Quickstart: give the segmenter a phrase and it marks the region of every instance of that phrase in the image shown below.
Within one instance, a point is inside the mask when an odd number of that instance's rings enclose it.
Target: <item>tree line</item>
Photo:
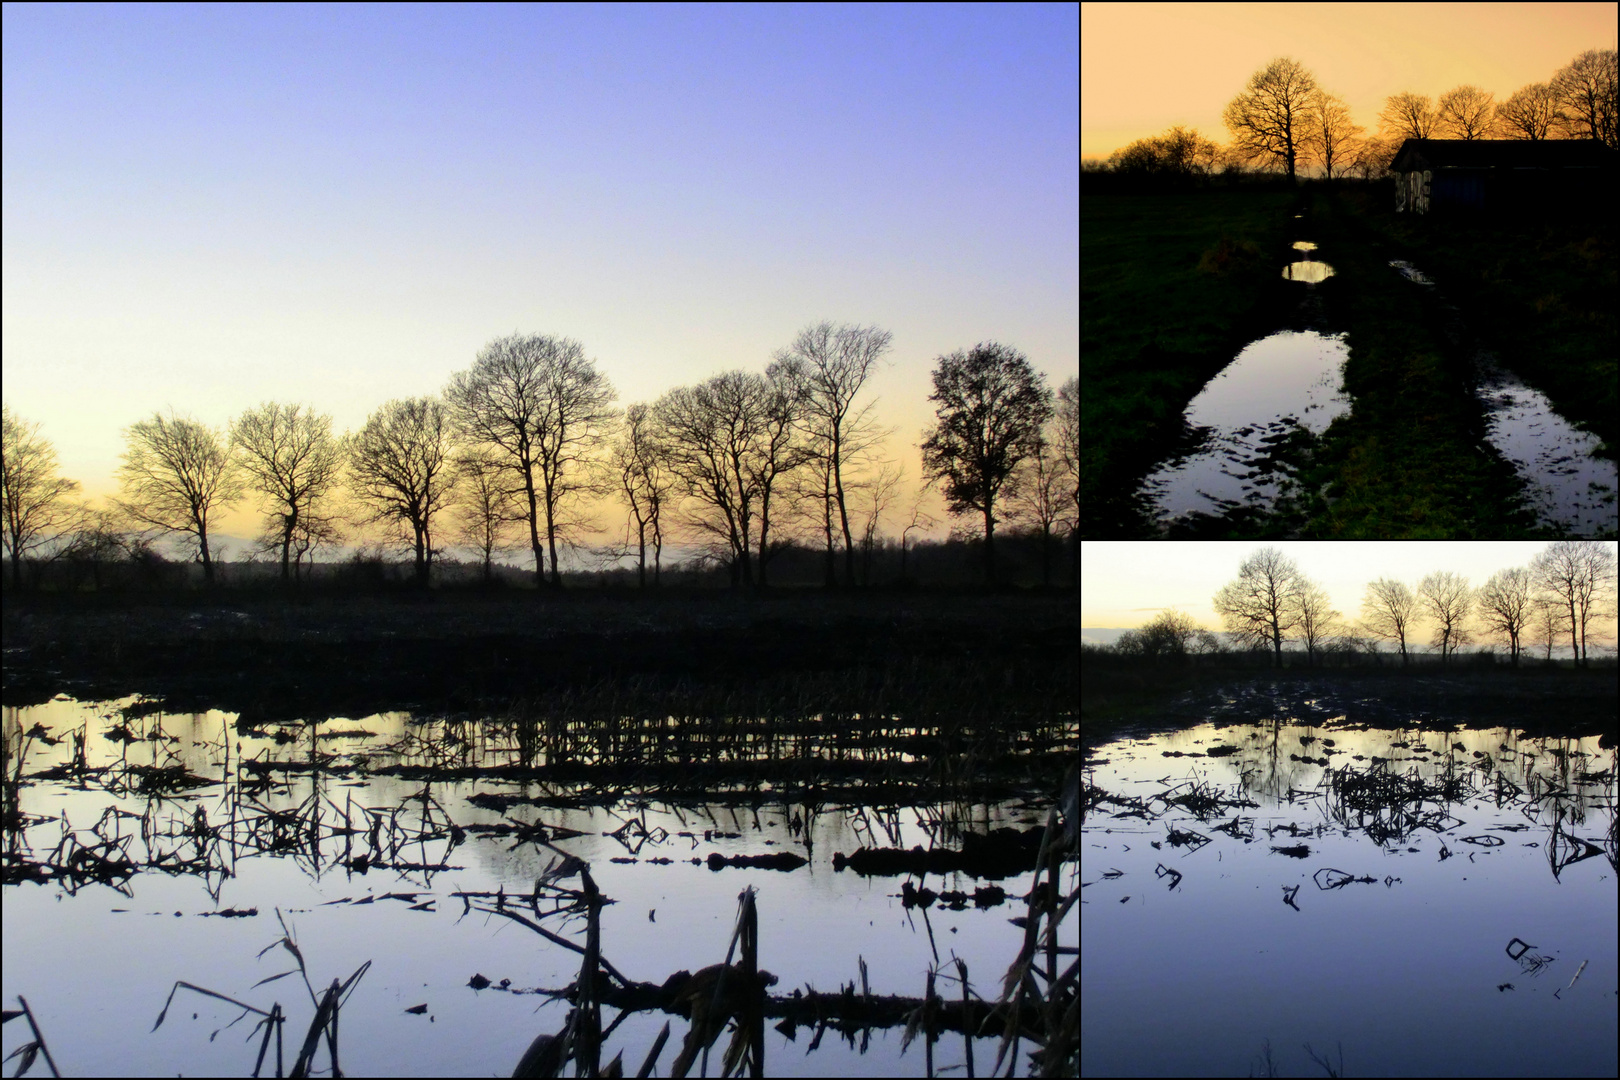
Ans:
[[[1399,579],[1381,578],[1366,586],[1358,622],[1333,609],[1325,589],[1304,574],[1295,561],[1273,548],[1260,548],[1240,564],[1238,576],[1215,593],[1213,605],[1230,640],[1244,647],[1269,652],[1274,666],[1281,667],[1284,642],[1302,643],[1308,664],[1315,665],[1324,653],[1375,653],[1384,641],[1394,646],[1405,667],[1424,623],[1431,628],[1430,642],[1446,664],[1460,648],[1478,639],[1505,643],[1514,667],[1530,641],[1544,644],[1548,660],[1554,645],[1567,639],[1577,666],[1588,666],[1588,634],[1594,623],[1616,613],[1616,560],[1612,548],[1599,541],[1553,542],[1527,566],[1499,570],[1478,588],[1451,570],[1427,574],[1415,587]],[[1138,630],[1129,631],[1113,646],[1116,654],[1156,661],[1183,660],[1192,654],[1217,654],[1226,648],[1218,636],[1179,611],[1166,611]]]
[[[1612,50],[1586,50],[1544,82],[1525,85],[1498,104],[1495,95],[1474,85],[1460,85],[1435,98],[1406,91],[1386,97],[1374,135],[1353,122],[1347,102],[1322,86],[1306,66],[1291,58],[1278,58],[1254,74],[1222,114],[1232,142],[1221,148],[1195,130],[1178,125],[1161,135],[1138,140],[1112,154],[1107,163],[1082,166],[1095,179],[1104,172],[1116,181],[1151,186],[1186,186],[1219,176],[1228,181],[1242,180],[1254,168],[1296,181],[1298,168],[1318,164],[1330,180],[1336,173],[1370,179],[1384,176],[1401,144],[1408,138],[1545,140],[1550,139],[1594,139],[1620,150],[1617,119],[1620,108],[1620,53]]]
[[[23,588],[24,560],[90,554],[93,558],[149,558],[155,537],[180,537],[214,583],[216,521],[234,504],[252,495],[263,517],[257,549],[278,559],[282,582],[296,584],[317,555],[356,531],[379,527],[412,553],[414,580],[425,586],[447,541],[476,550],[486,581],[501,553],[527,546],[537,584],[561,588],[560,553],[591,527],[590,508],[613,497],[626,507],[624,554],[633,558],[642,587],[660,582],[663,545],[675,535],[694,542],[727,570],[734,589],[766,587],[771,563],[791,539],[820,541],[827,587],[857,584],[857,550],[872,550],[883,516],[896,511],[903,475],[882,453],[889,436],[863,392],[891,346],[892,334],[877,327],[822,322],[805,328],[760,373],[735,369],[619,410],[615,389],[577,340],[540,333],[494,338],[437,395],[386,402],[355,432],[337,433],[331,417],[303,404],[264,402],[217,428],[190,417],[158,412],[125,428],[117,496],[98,509],[76,499],[79,484],[58,475],[53,444],[5,405],[0,472],[3,536],[14,588]],[[996,525],[1019,522],[1041,537],[1044,583],[1051,583],[1050,549],[1079,528],[1078,380],[1073,376],[1054,394],[1023,353],[990,341],[938,357],[932,375],[935,419],[921,439],[924,480],[901,536],[933,523],[920,507],[923,491],[938,490],[950,515],[972,522],[982,541],[984,579],[994,582]]]

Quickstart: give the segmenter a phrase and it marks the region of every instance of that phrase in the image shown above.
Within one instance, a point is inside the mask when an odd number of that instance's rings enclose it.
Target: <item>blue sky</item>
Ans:
[[[826,317],[893,330],[892,365],[872,385],[911,476],[935,357],[989,339],[1020,347],[1055,386],[1078,371],[1078,6],[810,7],[275,6],[4,6],[3,397],[57,445],[65,472],[98,493],[109,488],[125,425],[168,405],[217,425],[262,400],[307,401],[353,428],[386,399],[435,392],[491,338],[518,330],[579,338],[629,403],[734,367],[758,370],[806,324]]]

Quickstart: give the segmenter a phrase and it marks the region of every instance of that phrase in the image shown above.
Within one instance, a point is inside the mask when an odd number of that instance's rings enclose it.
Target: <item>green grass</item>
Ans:
[[[1204,383],[1232,360],[1237,350],[1260,332],[1281,292],[1277,269],[1286,248],[1285,229],[1296,194],[1285,191],[1228,191],[1146,196],[1089,195],[1082,199],[1082,402],[1084,503],[1095,517],[1085,528],[1086,536],[1118,530],[1121,488],[1129,489],[1179,428],[1182,412]]]

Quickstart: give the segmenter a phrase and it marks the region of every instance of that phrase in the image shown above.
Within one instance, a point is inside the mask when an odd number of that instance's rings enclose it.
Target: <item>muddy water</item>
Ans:
[[[1162,467],[1147,477],[1143,489],[1163,520],[1198,513],[1216,515],[1241,506],[1266,507],[1276,499],[1283,476],[1267,466],[1267,458],[1276,445],[1300,429],[1318,434],[1351,406],[1341,387],[1342,368],[1349,352],[1342,335],[1328,335],[1315,331],[1282,331],[1250,344],[1191,401],[1185,422],[1202,434],[1197,450]]]
[[[587,861],[603,895],[602,954],[631,979],[660,983],[680,967],[693,971],[724,959],[743,888],[758,889],[760,964],[781,979],[774,992],[855,981],[864,957],[873,994],[921,996],[928,966],[962,956],[975,989],[992,998],[1024,935],[1006,921],[1024,908],[1004,901],[979,908],[975,890],[994,886],[1015,897],[1028,891],[1030,875],[863,876],[833,858],[866,847],[946,846],[957,829],[1029,828],[1044,812],[1013,803],[871,807],[787,802],[764,791],[674,800],[501,779],[499,762],[517,754],[507,734],[398,713],[242,732],[233,713],[142,714],[133,700],[83,703],[64,699],[4,712],[8,740],[34,729],[19,795],[20,827],[8,827],[3,922],[3,993],[28,997],[62,1069],[82,1075],[248,1075],[256,1049],[236,1009],[195,995],[180,997],[161,1029],[151,1027],[179,978],[266,1008],[278,1000],[291,1014],[290,1055],[314,1011],[298,977],[254,985],[294,966],[278,942],[283,912],[318,987],[372,962],[342,1010],[342,1067],[352,1075],[509,1075],[532,1037],[561,1028],[568,1006],[536,993],[573,982],[580,957],[512,922],[468,911],[459,892],[527,896],[552,855],[533,841],[536,827],[560,849]],[[766,1024],[767,1075],[898,1075],[922,1071],[920,1042],[901,1060],[901,1029],[873,1030],[867,1039],[828,1037],[806,1054],[813,1032],[800,1028],[794,1039]],[[621,1049],[634,1072],[667,1016],[654,1011],[629,1017],[608,1040],[604,1062]],[[969,895],[964,909],[908,907],[901,896],[903,883]],[[736,867],[710,859],[785,853],[809,860],[791,871]],[[151,767],[181,768],[203,784],[175,789],[157,782]],[[50,772],[72,761],[82,725],[87,780]],[[658,1068],[665,1075],[687,1028],[677,1016]],[[961,1066],[961,1036],[935,1047],[936,1065]],[[550,917],[542,925],[568,939],[583,939],[579,920]],[[256,770],[250,763],[266,758],[305,764],[304,771]],[[431,770],[477,764],[487,775],[447,779]],[[975,1051],[982,1067],[996,1052],[991,1039]],[[7,1024],[5,1053],[22,1038]],[[475,974],[495,985],[472,989]]]
[[[1614,462],[1596,455],[1602,440],[1575,427],[1558,414],[1545,396],[1502,367],[1493,353],[1479,348],[1475,350],[1476,394],[1485,416],[1487,442],[1513,466],[1523,483],[1527,500],[1541,524],[1571,537],[1612,535],[1620,524],[1620,482]],[[1410,281],[1431,288],[1434,280],[1407,261],[1395,260],[1389,264]]]
[[[1339,1076],[1616,1074],[1616,850],[1611,828],[1616,796],[1616,753],[1586,740],[1520,740],[1512,730],[1426,731],[1376,729],[1307,700],[1292,719],[1263,722],[1232,720],[1105,746],[1091,762],[1082,831],[1082,1056],[1087,1074],[1122,1076],[1268,1075],[1259,1059],[1268,1040],[1280,1075],[1321,1075],[1303,1045],[1332,1060]]]

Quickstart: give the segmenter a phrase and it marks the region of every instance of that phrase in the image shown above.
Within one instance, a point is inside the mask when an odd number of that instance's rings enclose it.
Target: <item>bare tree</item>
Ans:
[[[1387,98],[1384,109],[1378,114],[1382,124],[1398,142],[1407,138],[1432,138],[1438,123],[1438,116],[1429,97],[1408,92],[1404,92]]]
[[[881,462],[876,473],[850,485],[860,505],[861,520],[857,542],[861,550],[860,577],[859,583],[864,587],[870,584],[873,553],[880,534],[882,518],[896,498],[904,478],[904,467],[892,462]]]
[[[1296,169],[1306,151],[1310,129],[1311,102],[1318,89],[1314,77],[1298,62],[1290,58],[1278,58],[1252,76],[1243,92],[1225,107],[1223,119],[1233,136],[1232,151],[1247,160],[1270,159],[1284,165],[1291,183],[1296,182]]]
[[[675,477],[668,467],[651,408],[646,403],[636,403],[627,408],[618,438],[613,447],[611,461],[621,491],[624,495],[637,530],[638,540],[638,577],[640,587],[646,588],[647,546],[650,531],[654,552],[654,584],[660,583],[663,539],[663,510],[675,497]]]
[[[1033,452],[1052,410],[1052,393],[1021,351],[992,342],[940,357],[933,374],[934,391],[928,398],[937,405],[938,423],[926,431],[921,447],[925,472],[931,481],[942,481],[948,510],[955,516],[975,511],[983,516],[985,582],[994,583],[994,531],[998,499],[1012,480],[1016,492],[1015,472],[1021,462]]]
[[[1552,78],[1551,87],[1565,114],[1565,124],[1572,137],[1598,139],[1613,149],[1620,149],[1617,132],[1617,89],[1620,85],[1620,52],[1610,49],[1585,51]]]
[[[801,406],[826,500],[823,511],[828,583],[833,585],[831,524],[835,508],[843,536],[847,582],[853,585],[855,573],[853,542],[845,488],[845,473],[853,462],[889,433],[876,425],[873,415],[875,400],[857,409],[853,403],[893,342],[888,330],[822,321],[801,331],[790,346],[777,352],[766,375],[791,382],[799,389]]]
[[[717,375],[694,387],[679,387],[665,394],[653,407],[668,466],[679,482],[681,492],[693,502],[686,519],[694,530],[711,538],[731,573],[733,588],[745,588],[755,584],[755,565],[761,555],[769,557],[770,499],[777,481],[803,460],[803,448],[793,440],[795,396],[787,383],[740,370]],[[755,533],[755,520],[759,519],[758,540]]]
[[[39,436],[39,423],[21,420],[6,406],[0,409],[0,418],[3,422],[3,437],[0,441],[0,500],[5,516],[3,540],[11,562],[13,587],[22,589],[22,559],[77,524],[79,509],[67,500],[79,487],[78,482],[57,476],[57,453],[49,441]]]
[[[773,524],[782,516],[780,502],[773,517],[772,501],[781,494],[782,482],[815,456],[802,435],[803,403],[806,398],[802,384],[778,371],[771,371],[764,377],[759,420],[759,435],[753,452],[745,459],[750,481],[757,492],[760,524],[757,562],[759,587],[768,585],[769,562],[784,546],[779,538],[773,545],[771,538]]]
[[[1475,86],[1463,85],[1441,95],[1438,108],[1438,129],[1453,138],[1472,141],[1489,138],[1495,123],[1494,95]]]
[[[1067,492],[1063,488],[1064,478],[1056,447],[1043,436],[1038,438],[1033,450],[1020,467],[1022,474],[1007,502],[1010,512],[1009,517],[1031,527],[1039,539],[1043,587],[1051,584],[1051,556],[1054,533],[1067,523],[1066,513],[1068,506]]]
[[[1202,137],[1198,131],[1177,125],[1163,135],[1140,139],[1114,152],[1107,161],[1113,173],[1160,181],[1185,184],[1208,176],[1220,153],[1214,143]]]
[[[902,583],[908,582],[908,540],[911,532],[920,531],[934,527],[937,523],[936,519],[921,508],[932,490],[932,485],[926,482],[918,486],[909,507],[906,524],[901,529],[901,555],[900,578]]]
[[[1409,663],[1406,641],[1414,620],[1417,599],[1403,582],[1381,578],[1369,585],[1364,596],[1362,608],[1364,629],[1376,637],[1397,642],[1403,667]]]
[[[1302,576],[1299,580],[1295,598],[1297,631],[1306,648],[1308,665],[1315,667],[1317,656],[1337,631],[1342,613],[1332,609],[1330,599],[1324,588]]]
[[[1531,599],[1532,609],[1530,626],[1535,635],[1535,641],[1544,647],[1544,661],[1550,663],[1552,650],[1562,629],[1559,606],[1555,598],[1548,594],[1534,594]]]
[[[1558,123],[1559,111],[1557,96],[1549,84],[1541,83],[1523,86],[1497,109],[1497,119],[1507,137],[1535,141],[1546,140]]]
[[[1607,543],[1596,541],[1560,541],[1552,544],[1531,562],[1531,575],[1536,588],[1542,592],[1549,604],[1557,608],[1560,627],[1570,635],[1572,654],[1577,666],[1587,666],[1586,641],[1589,626],[1598,614],[1609,612],[1614,592],[1615,555]]]
[[[1265,547],[1256,551],[1241,563],[1238,578],[1222,587],[1213,598],[1214,610],[1221,615],[1228,633],[1243,643],[1259,648],[1272,647],[1275,666],[1281,668],[1282,639],[1298,624],[1299,614],[1298,596],[1303,584],[1303,577],[1294,561],[1272,547]]]
[[[349,462],[356,497],[373,509],[373,520],[389,521],[408,528],[414,549],[414,572],[417,585],[427,587],[434,555],[433,524],[435,516],[448,505],[456,476],[452,456],[454,440],[448,410],[440,399],[426,397],[389,401],[372,414],[350,443]]]
[[[1309,122],[1306,139],[1314,157],[1323,164],[1328,179],[1332,179],[1335,168],[1352,160],[1352,150],[1356,137],[1365,129],[1353,123],[1348,104],[1341,98],[1319,89],[1309,102]]]
[[[493,561],[496,554],[507,550],[510,527],[529,520],[521,505],[522,488],[510,486],[512,474],[487,447],[464,450],[455,460],[457,479],[453,489],[459,493],[456,538],[479,552],[483,581],[487,586],[493,579]]]
[[[1526,634],[1534,614],[1531,598],[1531,574],[1526,568],[1515,568],[1495,572],[1479,591],[1478,597],[1480,617],[1487,629],[1506,638],[1510,646],[1510,655],[1513,666],[1519,666],[1522,639]]]
[[[576,340],[540,335],[513,335],[491,341],[481,350],[472,368],[454,375],[446,394],[454,421],[468,440],[493,446],[498,460],[515,475],[525,496],[537,584],[544,581],[546,548],[551,557],[551,585],[562,587],[556,551],[562,506],[577,495],[598,489],[591,477],[592,455],[606,438],[615,414],[610,406],[616,394]],[[539,524],[543,513],[547,546],[542,548]]]
[[[172,411],[168,417],[156,412],[151,418],[131,425],[125,432],[126,447],[118,473],[123,494],[117,505],[129,518],[145,526],[194,538],[207,583],[213,584],[215,576],[208,535],[212,515],[240,498],[244,485],[231,453],[224,433],[188,418],[176,417]]]
[[[305,406],[267,402],[244,412],[232,425],[231,442],[250,487],[265,497],[267,531],[281,535],[281,579],[289,581],[291,546],[301,518],[330,493],[340,479],[343,456],[341,444],[331,435],[332,418]]]
[[[1071,503],[1068,515],[1070,524],[1069,534],[1073,550],[1073,583],[1079,584],[1079,540],[1081,516],[1080,499],[1080,435],[1078,378],[1072,375],[1058,390],[1055,417],[1056,432],[1054,443],[1060,468],[1065,478],[1066,491]]]
[[[1435,622],[1434,642],[1440,646],[1443,665],[1451,653],[1471,639],[1467,624],[1472,608],[1474,595],[1465,578],[1450,572],[1437,572],[1427,575],[1420,584],[1418,594],[1420,606]]]

